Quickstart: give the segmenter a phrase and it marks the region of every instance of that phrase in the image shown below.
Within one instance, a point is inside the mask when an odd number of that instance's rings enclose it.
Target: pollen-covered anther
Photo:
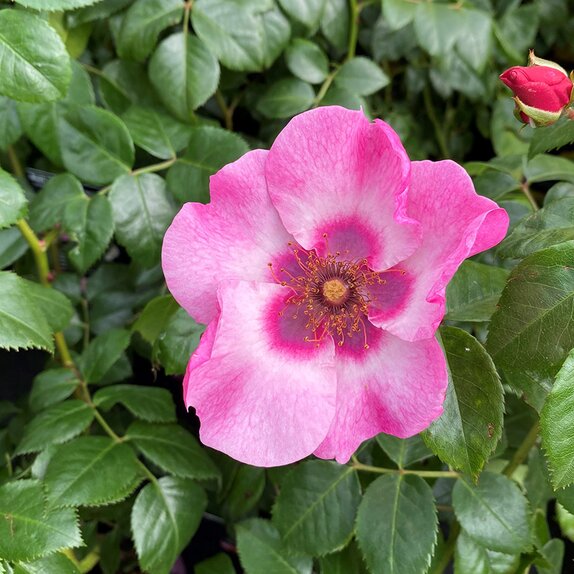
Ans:
[[[322,287],[322,294],[326,303],[333,306],[339,306],[344,304],[349,299],[350,293],[350,289],[344,282],[337,278],[326,280]]]
[[[379,273],[372,271],[366,259],[353,260],[341,259],[341,252],[321,257],[314,251],[307,251],[289,243],[296,267],[290,271],[282,266],[276,274],[273,264],[268,264],[272,275],[276,282],[291,289],[291,293],[279,315],[283,317],[288,308],[294,309],[287,315],[297,320],[300,309],[306,319],[305,329],[308,333],[302,335],[305,341],[319,345],[327,335],[332,336],[338,346],[343,346],[347,340],[362,334],[365,349],[369,348],[365,321],[368,315],[369,304],[375,299],[370,289],[375,285],[384,283]]]

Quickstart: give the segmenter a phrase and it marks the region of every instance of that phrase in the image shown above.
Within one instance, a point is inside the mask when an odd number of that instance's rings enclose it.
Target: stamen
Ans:
[[[328,234],[324,233],[327,256],[321,257],[314,251],[307,251],[298,247],[293,241],[288,243],[296,263],[301,270],[301,275],[297,276],[282,266],[279,271],[289,280],[282,280],[276,272],[272,263],[268,264],[273,277],[278,284],[288,287],[292,293],[279,313],[282,317],[289,306],[296,305],[290,316],[294,319],[299,319],[299,312],[302,308],[306,321],[305,328],[313,334],[304,336],[304,340],[319,346],[328,334],[336,339],[336,344],[341,347],[356,334],[362,332],[364,350],[369,348],[366,323],[370,304],[377,299],[377,294],[370,291],[373,286],[387,283],[380,277],[383,272],[397,272],[403,275],[407,272],[399,269],[392,269],[379,273],[371,269],[366,258],[351,260],[342,259],[339,250],[334,254],[329,253]]]

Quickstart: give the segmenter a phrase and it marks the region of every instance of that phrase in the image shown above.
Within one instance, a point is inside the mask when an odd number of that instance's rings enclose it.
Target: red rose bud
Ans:
[[[552,66],[546,65],[539,65],[535,62],[546,62],[531,55],[531,65],[526,67],[520,66],[512,67],[500,75],[500,80],[513,91],[516,104],[521,119],[527,124],[531,119],[535,125],[548,125],[558,120],[563,110],[571,101],[573,86],[572,81],[565,71],[557,65]]]

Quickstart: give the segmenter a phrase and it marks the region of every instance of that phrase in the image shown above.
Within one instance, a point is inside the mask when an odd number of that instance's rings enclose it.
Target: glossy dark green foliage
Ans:
[[[2,371],[0,394],[7,388],[18,398],[0,401],[0,574],[77,574],[81,572],[169,574],[182,551],[193,559],[187,570],[203,574],[445,574],[560,573],[565,547],[556,530],[573,537],[574,473],[572,466],[572,297],[574,289],[572,120],[566,115],[554,126],[534,129],[515,120],[511,95],[496,77],[507,67],[525,64],[528,49],[568,67],[574,12],[567,0],[492,0],[415,2],[407,0],[17,0],[0,8],[0,346],[14,362],[34,371],[28,396],[24,378]],[[285,467],[262,469],[233,460],[205,446],[193,408],[187,414],[182,398],[182,379],[205,330],[168,294],[161,267],[162,238],[178,209],[187,202],[225,201],[225,189],[214,187],[213,175],[251,150],[266,149],[295,114],[324,105],[361,109],[369,119],[381,118],[395,128],[411,160],[453,159],[467,168],[478,193],[499,203],[510,214],[510,233],[500,246],[463,262],[446,289],[446,316],[439,332],[450,377],[442,416],[421,434],[403,438],[382,434],[365,441],[345,465],[312,457]],[[289,412],[276,414],[289,425]],[[557,498],[557,523],[551,511]]]

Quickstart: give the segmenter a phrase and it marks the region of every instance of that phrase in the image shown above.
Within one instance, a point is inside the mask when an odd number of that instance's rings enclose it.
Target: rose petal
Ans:
[[[327,437],[314,453],[317,457],[329,459],[334,458],[341,463],[346,463],[362,442],[382,432],[404,438],[415,435],[424,429],[441,414],[448,381],[445,358],[441,347],[434,338],[415,342],[407,342],[369,324],[367,328],[368,350],[363,349],[363,340],[356,335],[337,351],[336,363],[337,373],[337,410]]]
[[[217,315],[217,287],[220,282],[230,280],[256,280],[273,282],[267,263],[283,257],[288,250],[287,244],[292,238],[285,230],[268,196],[263,172],[267,151],[257,150],[248,153],[235,162],[226,166],[211,178],[210,185],[212,200],[210,204],[188,203],[184,205],[165,234],[162,251],[162,264],[168,288],[180,305],[199,322],[207,323]]]
[[[414,254],[391,271],[383,274],[383,278],[389,281],[376,290],[379,303],[373,303],[370,308],[370,318],[373,323],[406,340],[418,340],[432,337],[445,313],[445,292],[447,284],[464,259],[498,244],[505,236],[508,226],[508,216],[505,210],[489,199],[476,194],[471,179],[462,167],[450,160],[438,162],[423,161],[412,163],[412,176],[409,194],[409,212],[422,223],[423,242]],[[392,306],[385,303],[387,297],[385,290],[396,304]],[[404,299],[397,292],[404,287]]]
[[[303,341],[304,331],[297,337],[289,318],[278,314],[278,310],[288,294],[288,289],[277,285],[242,282],[235,282],[219,287],[221,313],[209,359],[189,369],[187,377],[186,405],[195,407],[201,422],[200,437],[204,444],[222,451],[239,461],[258,466],[273,466],[287,464],[310,455],[323,440],[334,416],[336,387],[333,343],[328,339],[319,347]]]
[[[286,227],[304,248],[317,248],[319,254],[340,251],[346,259],[367,258],[374,269],[384,269],[412,254],[419,243],[418,224],[406,214],[406,188],[408,184],[410,161],[396,133],[383,121],[369,122],[363,113],[335,106],[316,109],[294,117],[278,136],[271,148],[266,165],[266,175],[270,196]],[[327,246],[323,235],[327,233]]]

